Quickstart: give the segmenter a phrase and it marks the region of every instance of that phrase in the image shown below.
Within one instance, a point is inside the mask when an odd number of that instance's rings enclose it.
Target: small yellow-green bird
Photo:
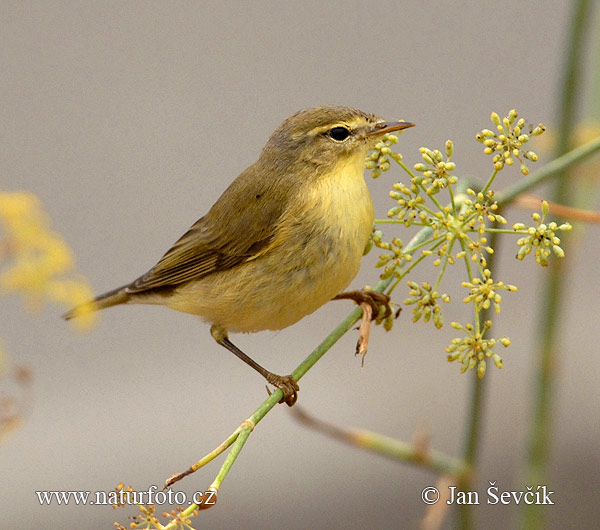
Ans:
[[[205,216],[198,220],[147,273],[130,283],[101,295],[87,304],[95,310],[121,304],[160,304],[179,311],[198,315],[211,324],[211,333],[214,339],[263,375],[270,384],[282,389],[285,402],[290,406],[295,403],[299,387],[291,376],[279,376],[263,368],[230,341],[227,332],[251,332],[282,329],[293,324],[334,298],[351,298],[360,302],[360,292],[340,293],[358,273],[363,253],[372,231],[374,216],[371,198],[364,179],[366,153],[383,134],[402,130],[414,125],[403,121],[389,122],[356,109],[339,106],[323,106],[299,111],[285,120],[269,138],[258,160],[239,175],[225,191]],[[62,316],[67,319],[78,315],[79,306]]]

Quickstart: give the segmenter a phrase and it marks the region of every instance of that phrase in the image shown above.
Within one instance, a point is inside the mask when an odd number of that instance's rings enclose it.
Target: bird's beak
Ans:
[[[373,130],[369,131],[366,135],[367,137],[378,136],[389,133],[406,129],[415,126],[415,124],[409,122],[401,121],[394,121],[392,122],[381,122],[377,123],[373,126]]]

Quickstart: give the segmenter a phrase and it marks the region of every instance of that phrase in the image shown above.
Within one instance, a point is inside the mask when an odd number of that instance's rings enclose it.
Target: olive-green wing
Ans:
[[[129,285],[126,291],[130,293],[139,293],[150,290],[172,287],[193,280],[198,280],[214,272],[225,270],[255,258],[267,249],[273,241],[278,220],[285,208],[285,203],[272,193],[273,187],[257,181],[252,173],[255,169],[252,165],[226,190],[207,215],[197,221],[173,246],[152,269]]]

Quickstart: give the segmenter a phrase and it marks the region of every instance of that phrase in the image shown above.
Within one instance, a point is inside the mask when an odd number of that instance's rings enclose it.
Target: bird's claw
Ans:
[[[268,383],[282,390],[283,396],[279,403],[285,403],[291,407],[296,403],[298,395],[299,386],[291,375],[281,376],[271,373],[266,378]]]
[[[390,304],[391,300],[389,295],[370,290],[362,290],[350,291],[341,293],[334,298],[337,299],[350,299],[354,301],[359,305],[367,303],[372,309],[372,315],[371,319],[375,320],[379,318],[381,306],[385,308],[385,313],[382,318],[384,319],[389,317],[393,312]]]

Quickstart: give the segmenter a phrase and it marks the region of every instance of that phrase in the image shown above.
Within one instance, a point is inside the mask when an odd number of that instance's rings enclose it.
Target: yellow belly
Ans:
[[[268,329],[277,330],[289,326],[317,309],[347,287],[359,271],[362,255],[372,229],[373,209],[370,195],[363,177],[363,157],[358,163],[347,164],[329,177],[322,178],[296,197],[280,221],[275,240],[269,250],[255,259],[225,271],[212,274],[200,280],[179,287],[166,303],[170,308],[199,315],[224,330],[235,332],[250,332]]]

